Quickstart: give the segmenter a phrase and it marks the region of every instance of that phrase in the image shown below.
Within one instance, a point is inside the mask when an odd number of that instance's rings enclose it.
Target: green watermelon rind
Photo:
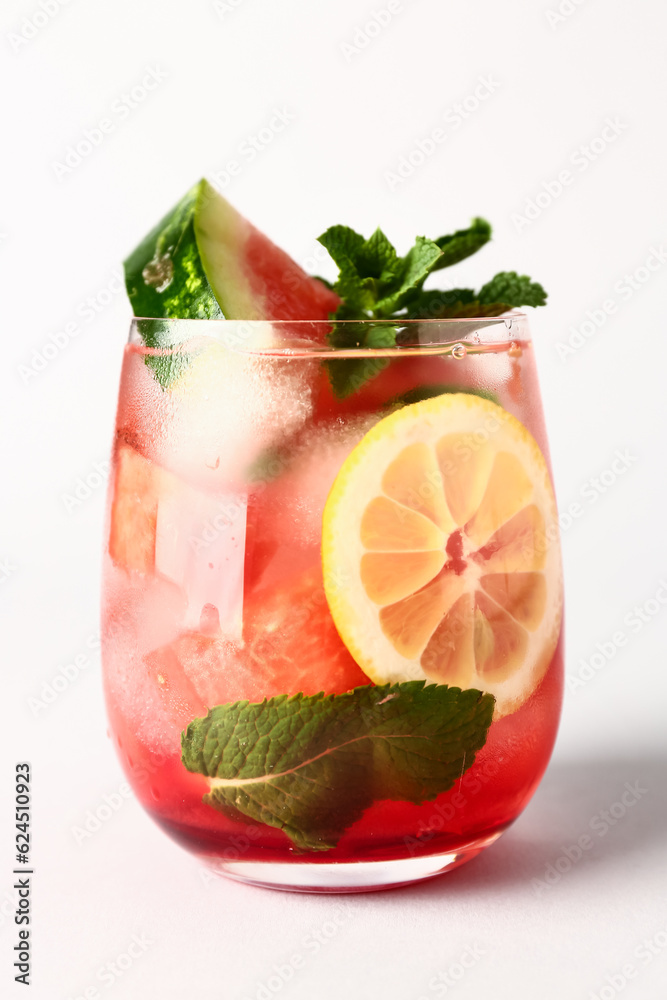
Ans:
[[[228,220],[234,229],[235,213],[206,181],[202,180],[192,187],[180,201],[158,223],[124,262],[126,288],[135,317],[155,319],[223,319],[224,315],[219,299],[208,278],[206,256],[202,246],[202,235],[198,230],[201,219],[213,214],[220,215],[219,207],[228,208]],[[188,352],[168,350],[175,345],[170,340],[170,331],[157,322],[142,324],[142,336],[147,347],[166,350],[165,355],[147,355],[145,362],[163,389],[168,389],[192,360]],[[220,221],[213,229],[220,231]]]
[[[196,237],[195,222],[196,213],[201,210],[202,196],[205,182],[199,182],[167,213],[124,262],[125,278],[127,291],[135,317],[212,319],[223,318],[223,313],[210,284],[202,261]]]

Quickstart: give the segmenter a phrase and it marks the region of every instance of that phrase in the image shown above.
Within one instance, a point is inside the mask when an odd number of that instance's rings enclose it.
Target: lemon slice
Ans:
[[[562,617],[562,581],[556,505],[545,459],[533,437],[519,421],[496,404],[466,393],[448,394],[409,405],[379,421],[349,455],[339,471],[324,509],[322,545],[326,597],[339,634],[365,673],[377,684],[419,679],[490,692],[496,696],[496,719],[516,710],[538,686],[556,649]]]

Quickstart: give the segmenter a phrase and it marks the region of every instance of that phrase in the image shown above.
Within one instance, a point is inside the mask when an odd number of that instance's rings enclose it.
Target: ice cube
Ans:
[[[142,451],[161,465],[177,473],[194,485],[209,490],[237,487],[260,456],[290,438],[305,424],[313,410],[312,391],[319,364],[317,360],[244,354],[229,350],[214,341],[195,356],[169,388],[162,391],[139,355],[127,362],[124,372],[124,396],[119,412],[119,426],[124,426]]]
[[[163,491],[158,498],[156,525],[155,560],[156,572],[174,582],[186,594],[187,608],[182,625],[186,629],[199,629],[203,607],[213,605],[219,616],[221,635],[229,639],[240,638],[242,626],[247,497],[236,494],[226,493],[211,494],[200,491],[172,477],[176,484],[172,489]]]

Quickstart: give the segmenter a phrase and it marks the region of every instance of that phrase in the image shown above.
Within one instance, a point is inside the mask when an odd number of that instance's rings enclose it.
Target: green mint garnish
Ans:
[[[182,734],[182,761],[188,770],[208,776],[210,788],[203,801],[235,819],[245,818],[282,829],[300,850],[320,851],[334,848],[347,828],[374,802],[387,799],[421,804],[450,789],[471,765],[486,739],[496,701],[491,694],[417,681],[389,685],[360,687],[344,695],[278,696],[259,703],[240,702],[216,706],[203,718],[194,719]]]
[[[377,319],[388,318],[401,309],[408,298],[423,282],[443,253],[436,243],[420,236],[404,258],[399,258],[394,247],[379,229],[367,240],[349,227],[333,226],[317,239],[325,247],[339,268],[340,274],[333,287],[344,301],[336,313],[338,319]]]
[[[430,274],[459,262],[475,253],[491,239],[491,225],[483,219],[475,218],[469,228],[431,240],[421,236],[402,258],[379,228],[367,239],[347,226],[333,226],[318,238],[339,268],[339,277],[332,286],[342,300],[333,320],[359,320],[355,327],[334,323],[329,339],[332,346],[341,348],[397,346],[402,319],[435,319],[498,316],[512,308],[545,305],[547,296],[542,286],[515,272],[501,272],[479,290],[461,288],[448,290],[424,289],[424,283]],[[340,399],[349,396],[390,363],[388,358],[333,360],[326,364],[334,392]],[[389,320],[377,332],[364,321]]]
[[[520,276],[515,272],[500,272],[477,293],[470,289],[451,289],[446,291],[430,290],[421,290],[411,300],[408,306],[408,317],[414,319],[491,317],[498,316],[510,309],[522,306],[540,306],[546,304],[547,293],[541,285],[533,281],[527,276]]]
[[[458,231],[453,234],[440,237],[435,241],[444,253],[432,270],[438,270],[453,265],[474,254],[491,239],[492,229],[490,224],[482,218],[475,218],[468,229]]]
[[[515,272],[500,272],[489,282],[483,286],[478,295],[480,305],[487,307],[491,305],[504,304],[510,308],[526,305],[531,306],[542,306],[546,304],[547,294],[543,287],[538,283],[534,282],[527,276],[520,276]]]

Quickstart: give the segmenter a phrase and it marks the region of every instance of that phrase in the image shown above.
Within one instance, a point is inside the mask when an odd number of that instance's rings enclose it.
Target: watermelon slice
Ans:
[[[319,280],[308,275],[286,254],[248,222],[205,180],[200,180],[154,228],[125,262],[126,286],[135,316],[156,318],[266,320],[326,320],[339,304],[339,297]]]
[[[243,642],[229,643],[218,635],[194,631],[185,632],[174,641],[151,652],[144,660],[150,677],[159,690],[169,713],[183,715],[182,722],[188,721],[182,706],[190,706],[191,716],[202,713],[201,704],[208,706],[242,700],[257,701],[282,694],[340,693],[370,683],[339,637],[328,609],[324,593],[321,567],[317,564],[284,579],[247,600],[244,610]]]
[[[114,563],[128,570],[135,570],[145,575],[153,572],[155,561],[156,529],[161,470],[127,445],[119,444],[117,449],[115,474],[111,506],[110,522],[109,553]]]

